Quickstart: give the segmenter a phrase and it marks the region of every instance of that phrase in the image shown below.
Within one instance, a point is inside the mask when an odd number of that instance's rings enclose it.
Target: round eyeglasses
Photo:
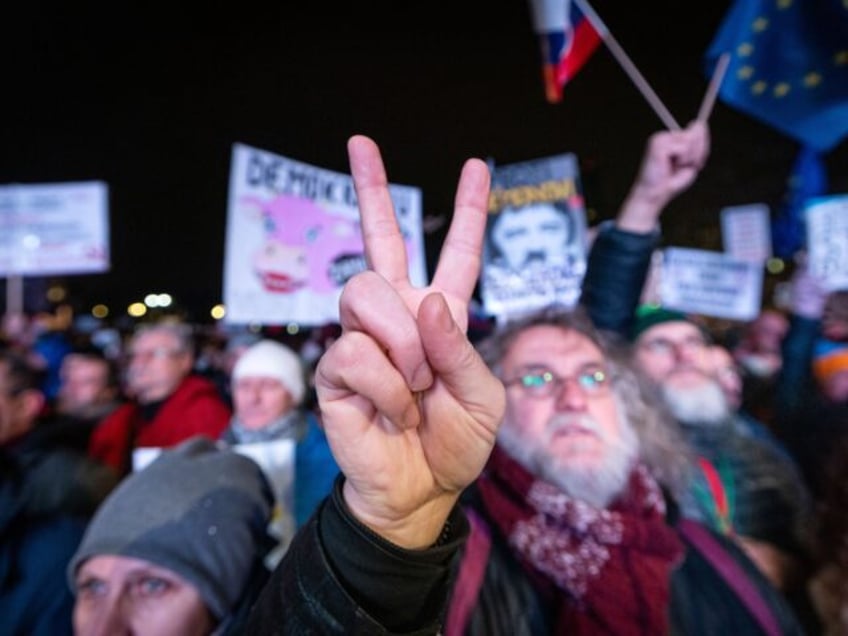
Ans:
[[[611,382],[611,377],[608,371],[598,366],[589,366],[582,369],[572,376],[561,376],[544,367],[533,367],[525,369],[517,377],[504,382],[504,386],[519,386],[527,396],[539,398],[546,398],[559,395],[567,382],[574,382],[586,396],[592,397],[604,395],[608,392]]]

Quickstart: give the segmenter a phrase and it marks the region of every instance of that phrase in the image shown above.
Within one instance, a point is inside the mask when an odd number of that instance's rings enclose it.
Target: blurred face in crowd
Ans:
[[[848,402],[848,370],[833,372],[825,379],[820,381],[821,390],[827,399],[835,403]]]
[[[61,383],[58,395],[58,412],[74,415],[83,415],[91,409],[111,401],[115,398],[115,388],[109,385],[109,371],[108,362],[94,357],[75,354],[68,354],[63,360],[60,372]]]
[[[289,412],[295,405],[291,395],[282,382],[274,378],[258,376],[243,376],[233,382],[233,396],[234,414],[245,427],[252,429],[262,428]]]
[[[136,636],[204,636],[210,634],[214,627],[212,618],[196,588],[175,573],[144,560],[115,555],[98,555],[87,560],[79,567],[76,577],[76,598],[73,619],[75,636],[103,636],[119,634],[132,634]]]
[[[709,348],[709,354],[712,360],[715,376],[721,388],[730,407],[737,409],[741,406],[743,383],[739,370],[731,354],[724,346],[714,345]]]
[[[760,315],[751,325],[750,330],[750,337],[754,349],[759,352],[776,353],[780,353],[783,340],[788,330],[788,321],[783,315],[775,311],[765,310]]]
[[[554,264],[562,259],[564,249],[570,239],[569,223],[564,214],[550,204],[540,203],[517,209],[501,212],[492,231],[492,240],[510,268],[519,271],[535,263],[546,265]]]
[[[8,363],[0,360],[0,444],[4,444],[26,433],[32,429],[44,402],[43,394],[34,390],[22,390],[14,385],[9,373]]]
[[[507,389],[507,405],[504,421],[497,441],[503,449],[536,476],[593,505],[603,507],[618,495],[626,483],[638,452],[638,443],[632,427],[621,415],[613,392],[612,381],[602,353],[594,343],[579,332],[552,325],[538,325],[526,329],[517,336],[499,365],[501,377]]]
[[[848,339],[848,291],[844,290],[838,290],[830,293],[827,298],[823,309],[821,327],[822,335],[828,339],[841,341]]]
[[[636,341],[634,351],[634,363],[660,388],[664,401],[676,418],[685,422],[719,422],[729,414],[728,404],[714,373],[714,367],[709,345],[702,331],[695,325],[686,321],[670,321],[655,325],[644,331]]]
[[[126,381],[127,391],[143,404],[165,399],[174,392],[180,383],[192,369],[193,361],[191,353],[182,348],[179,339],[173,334],[166,331],[151,331],[138,334],[133,340],[129,349]]]

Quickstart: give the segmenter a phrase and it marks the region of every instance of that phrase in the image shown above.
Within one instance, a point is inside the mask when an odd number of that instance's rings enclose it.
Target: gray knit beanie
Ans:
[[[68,576],[73,590],[77,570],[85,560],[98,555],[116,555],[142,559],[177,573],[196,588],[212,614],[219,620],[227,616],[238,602],[257,560],[271,512],[272,494],[260,467],[252,460],[233,451],[220,449],[208,438],[196,437],[164,452],[146,468],[129,476],[113,491],[96,512],[68,568]]]

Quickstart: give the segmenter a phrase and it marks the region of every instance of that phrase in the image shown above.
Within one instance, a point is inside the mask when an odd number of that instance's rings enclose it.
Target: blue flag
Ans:
[[[789,176],[786,192],[778,215],[772,225],[772,241],[773,251],[776,256],[786,259],[790,258],[806,244],[803,212],[808,200],[826,194],[828,189],[826,168],[820,154],[808,145],[800,149]]]
[[[709,77],[721,53],[730,52],[731,60],[718,96],[726,103],[774,127],[803,144],[821,152],[830,151],[848,132],[848,4],[842,0],[735,0],[706,53],[706,70]]]

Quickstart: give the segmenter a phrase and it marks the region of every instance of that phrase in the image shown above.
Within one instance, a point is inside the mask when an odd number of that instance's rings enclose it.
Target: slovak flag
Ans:
[[[551,103],[559,103],[562,99],[564,85],[575,75],[601,43],[601,36],[577,5],[570,0],[530,0],[533,16],[534,30],[539,36],[543,61],[543,74],[547,100]]]

